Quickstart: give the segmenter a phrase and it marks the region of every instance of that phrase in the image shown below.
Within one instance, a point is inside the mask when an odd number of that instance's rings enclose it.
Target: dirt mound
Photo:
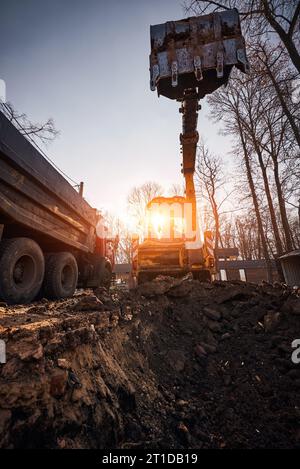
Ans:
[[[72,299],[60,302],[48,302],[44,300],[29,307],[0,307],[0,338],[5,340],[7,347],[7,363],[0,366],[0,447],[88,448],[207,448],[300,447],[300,366],[291,360],[293,340],[300,339],[300,300],[297,292],[281,286],[221,282],[202,284],[189,277],[182,279],[171,279],[167,277],[142,285],[134,292],[115,291],[108,295],[106,291],[82,292]]]

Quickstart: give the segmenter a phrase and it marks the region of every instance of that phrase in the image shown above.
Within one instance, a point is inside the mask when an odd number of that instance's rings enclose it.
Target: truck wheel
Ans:
[[[78,268],[76,259],[70,252],[61,252],[48,255],[46,262],[45,275],[43,289],[44,296],[50,299],[54,299],[67,298],[73,296],[74,293],[77,286],[78,276]]]
[[[18,303],[23,304],[31,302],[37,295],[41,287],[44,278],[45,264],[43,253],[36,242],[28,238],[13,238],[4,240],[0,244],[0,297],[9,304],[14,304]]]

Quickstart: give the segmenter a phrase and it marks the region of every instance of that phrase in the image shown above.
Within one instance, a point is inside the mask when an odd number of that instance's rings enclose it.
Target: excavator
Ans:
[[[201,234],[198,220],[194,176],[199,135],[197,130],[198,112],[201,108],[199,101],[228,82],[232,68],[236,67],[244,73],[248,73],[249,67],[238,11],[233,9],[156,25],[150,27],[151,44],[150,65],[150,87],[152,91],[157,90],[158,96],[163,96],[181,103],[179,111],[182,115],[182,131],[180,138],[182,157],[182,172],[185,182],[185,196],[165,197],[156,197],[147,204],[145,237],[141,243],[135,238],[133,251],[132,272],[139,284],[161,275],[181,276],[191,272],[194,278],[208,282],[215,273],[215,263],[213,245],[213,233],[208,230]]]

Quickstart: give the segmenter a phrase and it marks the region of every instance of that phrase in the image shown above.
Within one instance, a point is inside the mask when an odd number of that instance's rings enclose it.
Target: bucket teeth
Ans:
[[[194,64],[195,74],[197,81],[201,81],[203,78],[201,62],[201,60],[200,56],[195,56],[194,60]]]
[[[222,78],[224,74],[224,56],[222,51],[218,51],[220,52],[217,52],[217,76],[218,78]]]
[[[156,63],[153,67],[152,72],[152,77],[150,83],[150,85],[151,91],[155,91],[157,82],[159,77],[160,73],[159,65],[157,64]]]
[[[172,64],[171,68],[172,72],[172,87],[177,87],[178,85],[178,65],[177,61],[173,61]]]

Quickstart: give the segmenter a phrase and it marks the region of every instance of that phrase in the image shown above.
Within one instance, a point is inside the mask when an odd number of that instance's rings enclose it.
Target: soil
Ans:
[[[0,364],[0,448],[144,448],[150,449],[213,448],[300,448],[300,364],[292,361],[292,342],[300,337],[300,293],[283,285],[233,283],[227,282],[201,283],[190,278],[178,279],[161,277],[132,291],[113,289],[109,295],[105,290],[78,292],[73,299],[55,302],[42,300],[32,305],[9,307],[0,303],[0,338],[6,342],[7,357],[6,364]]]

